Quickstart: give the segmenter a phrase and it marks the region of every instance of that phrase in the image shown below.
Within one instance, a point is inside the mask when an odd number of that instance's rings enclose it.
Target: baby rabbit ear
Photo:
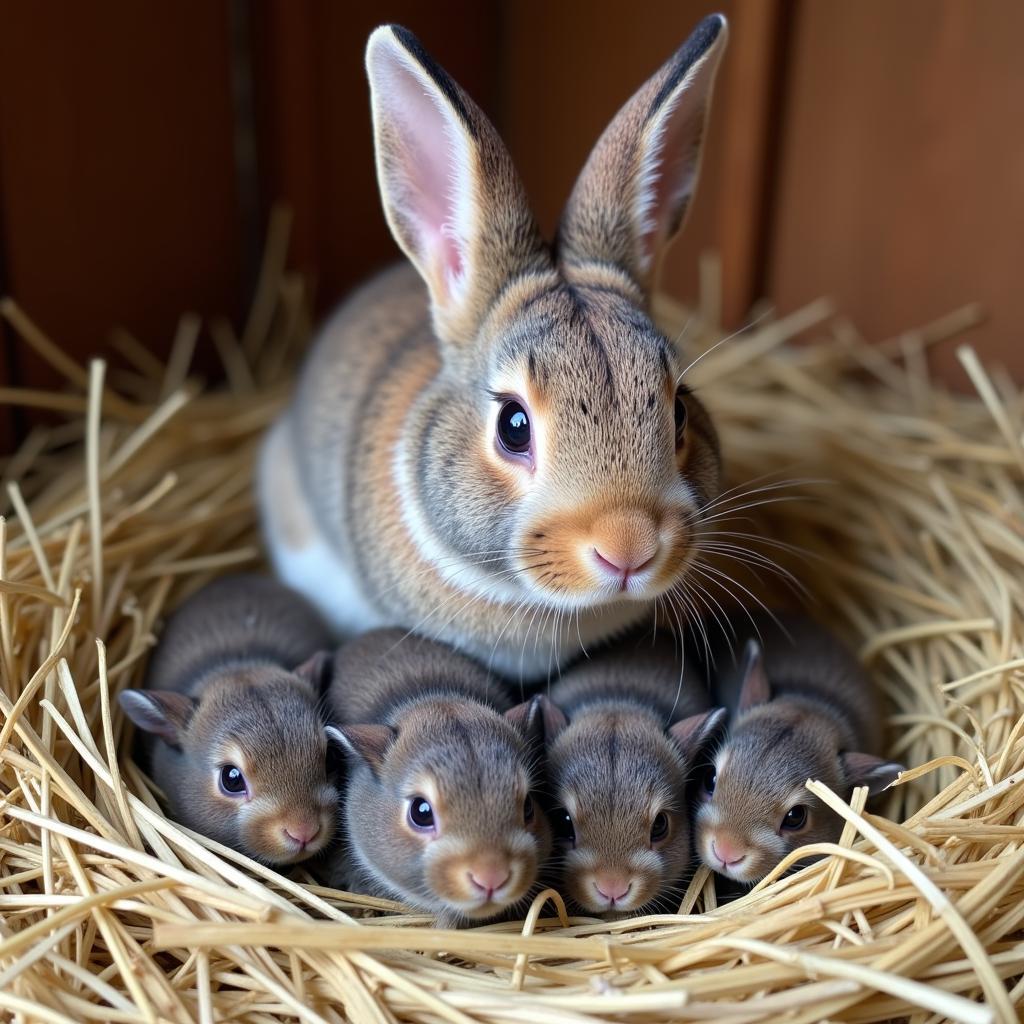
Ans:
[[[176,746],[180,745],[180,738],[194,711],[197,701],[185,695],[174,691],[128,689],[121,692],[117,698],[127,717],[139,728],[160,737],[170,744]]]
[[[333,676],[334,656],[332,652],[320,651],[313,655],[294,670],[293,674],[298,676],[310,685],[318,696],[322,696],[330,686]]]
[[[563,217],[559,233],[558,255],[564,271],[571,278],[574,265],[593,263],[613,264],[626,273],[646,292],[653,288],[661,254],[682,227],[700,170],[704,125],[717,69],[729,35],[725,18],[717,13],[702,20],[687,41],[623,107],[599,139],[577,181]]]
[[[668,732],[685,754],[692,756],[699,752],[713,737],[725,727],[727,714],[724,708],[718,708],[683,719],[672,725]]]
[[[857,752],[848,752],[841,755],[840,759],[847,782],[853,788],[868,786],[869,794],[873,796],[881,792],[897,779],[900,773],[906,770],[904,766],[869,754]]]
[[[340,726],[328,725],[325,730],[329,738],[339,744],[346,752],[364,762],[376,777],[380,774],[387,752],[397,736],[397,730],[385,725],[359,724]]]
[[[744,656],[743,680],[739,700],[738,710],[743,713],[760,704],[767,703],[771,698],[771,687],[764,668],[763,655],[760,645],[755,639],[749,639]]]
[[[436,333],[443,342],[469,343],[508,278],[531,269],[551,270],[551,263],[506,148],[480,109],[430,56],[411,32],[395,24],[375,29],[367,45],[366,64],[370,85],[378,177],[385,213],[395,239],[429,287]]]
[[[536,736],[540,742],[549,742],[569,723],[562,711],[544,694],[537,694],[530,700],[514,707],[505,713],[506,718],[521,728],[529,736]]]

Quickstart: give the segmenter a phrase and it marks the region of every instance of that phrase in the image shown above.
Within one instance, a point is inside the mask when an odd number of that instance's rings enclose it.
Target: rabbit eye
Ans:
[[[434,813],[430,802],[420,796],[414,796],[409,802],[408,816],[412,826],[418,830],[432,830],[435,826]]]
[[[664,812],[659,812],[655,817],[651,828],[650,839],[653,844],[663,840],[667,837],[669,830],[669,822],[668,815]]]
[[[568,844],[575,846],[576,836],[572,819],[568,811],[564,808],[558,808],[553,813],[552,817],[554,834],[556,839]]]
[[[528,825],[533,821],[535,814],[534,803],[531,795],[527,794],[524,801],[523,810],[524,823]]]
[[[805,805],[796,805],[788,810],[782,821],[782,829],[785,830],[795,831],[803,828],[807,822],[808,810]]]
[[[685,430],[687,422],[687,408],[685,402],[685,391],[681,388],[676,391],[674,406],[675,432],[675,442],[677,448],[681,447],[685,439]]]
[[[717,781],[717,775],[714,767],[709,767],[705,772],[702,781],[702,787],[704,794],[710,797],[714,794]]]
[[[247,791],[247,783],[241,770],[232,764],[227,764],[221,768],[219,776],[219,783],[221,791],[225,794],[232,797],[245,795]]]
[[[528,453],[531,445],[531,428],[528,414],[521,403],[513,399],[504,401],[498,416],[497,431],[499,443],[506,452],[513,455],[524,455]]]

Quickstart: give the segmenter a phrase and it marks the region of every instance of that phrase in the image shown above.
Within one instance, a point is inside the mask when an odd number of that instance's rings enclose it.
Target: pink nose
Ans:
[[[653,545],[644,548],[636,553],[627,555],[611,551],[601,551],[595,546],[593,550],[595,561],[604,573],[621,581],[622,587],[624,589],[629,576],[641,571],[649,566],[657,554],[657,549]]]
[[[508,867],[504,865],[487,865],[476,867],[468,872],[468,876],[471,883],[475,888],[490,898],[492,894],[508,882],[510,875]]]
[[[320,833],[320,826],[319,822],[293,822],[286,825],[284,829],[286,836],[301,847],[305,847],[310,842]]]
[[[734,867],[745,859],[747,853],[739,849],[734,845],[723,839],[716,840],[718,841],[713,840],[711,844],[712,855],[725,867]]]
[[[605,875],[597,875],[593,880],[594,887],[600,896],[612,904],[623,899],[630,892],[632,881],[621,876]]]

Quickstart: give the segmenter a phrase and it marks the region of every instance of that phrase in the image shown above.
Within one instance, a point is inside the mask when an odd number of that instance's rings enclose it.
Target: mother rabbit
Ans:
[[[304,366],[294,401],[264,442],[260,471],[260,498],[266,536],[278,575],[310,598],[342,634],[387,624],[413,628],[451,642],[506,675],[535,679],[590,645],[652,614],[656,598],[682,585],[693,559],[701,510],[719,492],[720,462],[716,433],[704,407],[681,381],[685,363],[652,321],[647,308],[661,258],[683,221],[697,181],[706,113],[727,34],[726,21],[716,14],[703,20],[685,44],[623,107],[596,144],[572,192],[553,247],[542,240],[507,150],[478,107],[404,28],[385,25],[370,35],[367,52],[378,176],[390,230],[411,263],[382,273],[349,299],[327,323]]]

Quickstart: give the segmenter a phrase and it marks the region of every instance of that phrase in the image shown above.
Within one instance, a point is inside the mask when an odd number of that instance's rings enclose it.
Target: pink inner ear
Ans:
[[[416,234],[417,255],[427,269],[439,275],[446,286],[460,279],[463,271],[462,242],[458,234],[457,196],[459,185],[457,154],[459,128],[449,124],[449,115],[441,110],[414,73],[396,59],[382,100],[395,130],[394,137],[403,180],[393,194],[398,212],[409,222]]]

